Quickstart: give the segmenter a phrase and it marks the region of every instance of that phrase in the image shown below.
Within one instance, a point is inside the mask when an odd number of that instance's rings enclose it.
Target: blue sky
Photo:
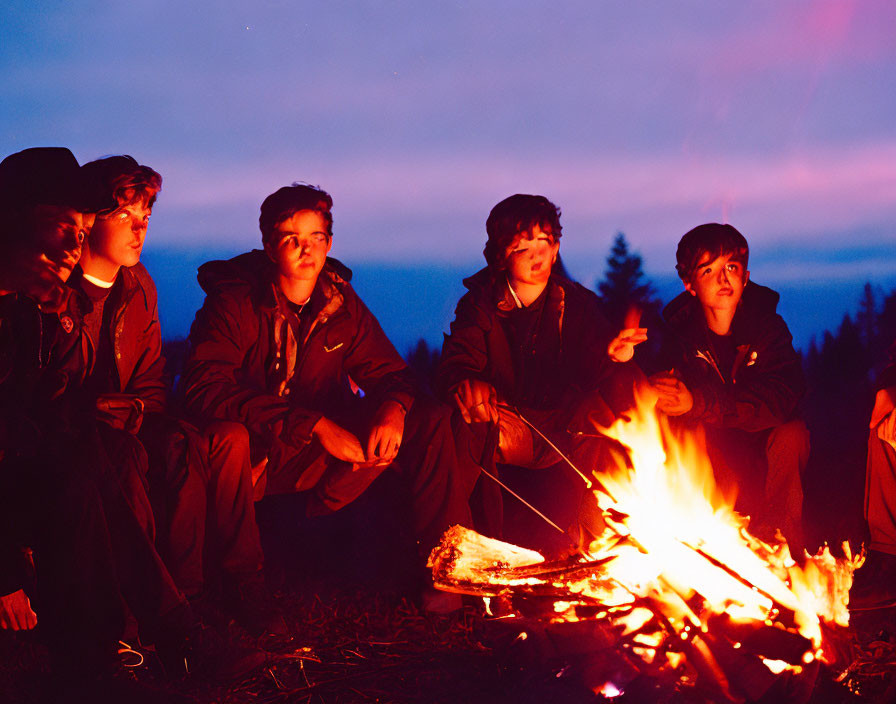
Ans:
[[[589,285],[600,276],[614,234],[621,230],[644,257],[647,274],[668,283],[678,238],[697,223],[722,220],[736,225],[751,242],[753,279],[782,289],[785,314],[800,344],[853,309],[865,279],[887,291],[896,286],[896,4],[882,1],[654,2],[591,0],[579,2],[298,2],[291,0],[195,2],[6,2],[0,9],[0,153],[51,143],[69,146],[82,161],[113,153],[129,153],[162,173],[165,185],[150,227],[146,256],[160,282],[161,310],[170,334],[183,334],[201,295],[189,271],[195,262],[257,246],[257,208],[266,194],[295,179],[320,184],[335,196],[334,254],[358,270],[357,285],[401,349],[419,330],[433,343],[449,318],[460,277],[479,266],[487,212],[497,201],[514,192],[542,192],[563,208],[565,259],[572,273]],[[423,307],[409,323],[400,302],[410,297]]]

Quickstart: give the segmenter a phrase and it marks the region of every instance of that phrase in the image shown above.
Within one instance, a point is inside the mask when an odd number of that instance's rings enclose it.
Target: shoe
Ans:
[[[238,579],[229,587],[227,600],[238,623],[252,635],[258,637],[265,635],[274,636],[285,636],[290,634],[290,630],[279,607],[265,584],[263,573],[259,571],[249,576]]]
[[[267,656],[263,651],[243,644],[229,634],[222,635],[214,628],[200,622],[194,625],[182,639],[175,643],[157,642],[157,652],[169,677],[179,678],[184,676],[197,677],[213,681],[222,680],[240,680],[266,663]]]

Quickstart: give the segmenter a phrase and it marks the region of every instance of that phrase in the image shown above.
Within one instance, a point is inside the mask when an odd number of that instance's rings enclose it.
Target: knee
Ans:
[[[804,459],[808,457],[810,446],[810,433],[804,421],[795,419],[776,427],[770,432],[767,442],[768,451],[785,452]]]
[[[219,449],[226,449],[232,451],[244,451],[248,456],[250,438],[247,430],[242,423],[228,421],[214,421],[205,427],[204,434],[212,451]]]
[[[225,476],[238,476],[249,471],[250,464],[250,441],[249,434],[245,426],[237,422],[221,421],[215,421],[205,427],[203,433],[207,442],[208,452],[208,467],[211,475],[220,479]]]

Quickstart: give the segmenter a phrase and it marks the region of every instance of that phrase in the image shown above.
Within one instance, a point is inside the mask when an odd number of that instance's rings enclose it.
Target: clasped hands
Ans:
[[[312,433],[330,455],[340,460],[351,463],[354,469],[385,466],[391,463],[397,456],[402,440],[405,422],[405,409],[400,403],[388,399],[380,407],[375,415],[364,448],[357,436],[330,419],[322,417],[313,428]]]
[[[691,410],[694,402],[692,393],[680,378],[672,371],[656,373],[648,378],[652,390],[657,394],[656,408],[670,416],[680,416]]]

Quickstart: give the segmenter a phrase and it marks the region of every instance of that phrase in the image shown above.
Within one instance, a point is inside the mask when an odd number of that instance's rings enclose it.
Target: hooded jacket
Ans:
[[[466,378],[476,378],[491,384],[502,398],[515,404],[527,380],[518,378],[510,343],[501,320],[516,308],[504,274],[495,275],[487,267],[462,282],[469,291],[459,300],[449,334],[445,336],[435,386],[443,399],[448,399],[454,388]],[[560,357],[551,361],[558,379],[556,396],[545,404],[546,408],[572,408],[587,394],[597,389],[610,373],[612,363],[605,352],[614,335],[611,326],[600,311],[597,295],[554,271],[548,282],[543,314],[546,318],[542,324],[558,331],[560,342]]]
[[[411,372],[350,284],[351,271],[335,259],[328,258],[309,302],[313,319],[303,340],[296,340],[285,313],[286,301],[274,283],[274,268],[264,251],[254,250],[229,260],[208,262],[199,269],[198,280],[207,295],[190,331],[190,349],[182,380],[187,409],[200,417],[236,421],[245,425],[251,434],[254,456],[266,451],[277,438],[298,448],[311,441],[312,430],[321,417],[347,413],[353,400],[349,379],[379,403],[391,398],[409,409],[417,389]]]
[[[800,355],[793,348],[791,335],[782,317],[776,313],[779,296],[778,292],[750,281],[746,286],[732,322],[731,333],[736,352],[733,368],[725,375],[712,348],[709,331],[700,302],[688,292],[682,293],[667,305],[662,314],[668,323],[662,356],[664,367],[676,370],[693,395],[694,405],[682,418],[712,425],[757,432],[783,424],[795,416],[797,405],[806,390]]]

